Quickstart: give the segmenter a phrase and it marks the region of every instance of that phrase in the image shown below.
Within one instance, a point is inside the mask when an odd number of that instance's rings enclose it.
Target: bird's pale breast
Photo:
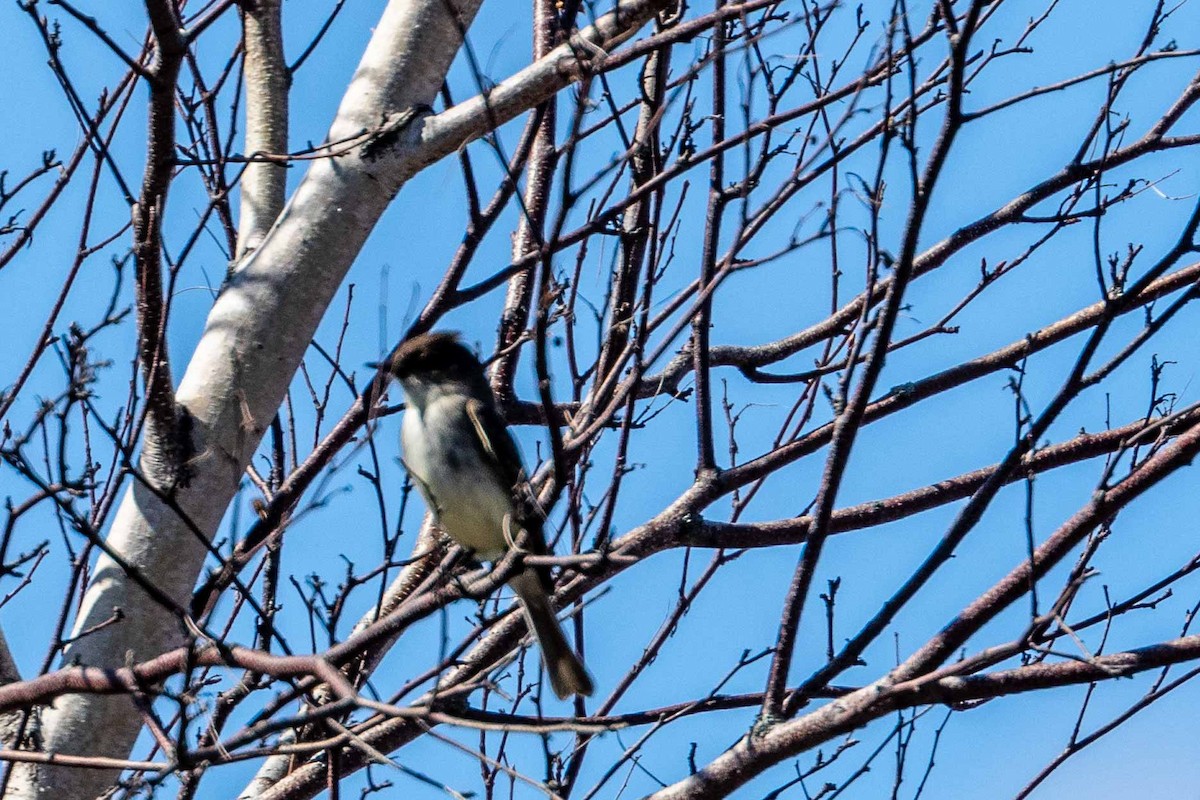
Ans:
[[[433,398],[420,410],[410,407],[401,426],[405,463],[445,533],[484,559],[493,560],[501,556],[507,547],[505,528],[512,513],[512,489],[501,485],[492,464],[485,462],[474,425],[467,416],[465,408],[466,399],[459,394]]]

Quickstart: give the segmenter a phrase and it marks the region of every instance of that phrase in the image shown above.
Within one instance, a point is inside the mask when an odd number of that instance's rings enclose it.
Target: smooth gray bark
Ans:
[[[285,154],[288,149],[288,92],[291,80],[284,54],[281,19],[281,0],[257,0],[243,10],[244,79],[246,88],[246,128],[244,153],[248,156]],[[285,164],[259,161],[247,165],[239,183],[240,208],[236,259],[241,260],[259,245],[285,206],[287,169]]]
[[[211,538],[233,496],[241,476],[283,398],[323,314],[363,243],[395,194],[412,175],[493,128],[530,109],[582,76],[588,64],[630,37],[664,4],[666,0],[626,0],[542,59],[496,86],[486,97],[476,97],[435,116],[426,116],[466,30],[483,0],[391,0],[379,22],[328,135],[329,157],[313,160],[304,179],[261,244],[237,268],[216,301],[176,396],[192,423],[192,457],[187,464],[187,482],[173,487],[172,501],[182,516],[142,483],[133,482],[117,512],[106,543],[139,574],[148,578],[179,605],[185,607],[208,552],[200,537]],[[121,607],[123,619],[71,644],[64,659],[90,665],[111,666],[149,657],[184,643],[186,632],[174,613],[155,601],[112,558],[100,558],[72,635],[95,626]],[[141,717],[127,696],[70,695],[57,701],[43,716],[45,749],[56,753],[127,757],[141,729]],[[114,772],[25,765],[15,773],[5,797],[91,800],[115,781]],[[282,781],[298,796],[310,794],[313,772],[305,767]],[[143,458],[144,472],[155,465]]]
[[[212,309],[205,329],[176,395],[192,421],[193,457],[188,464],[189,480],[175,489],[174,501],[190,520],[190,524],[143,484],[134,481],[120,505],[106,541],[125,561],[185,607],[207,553],[198,536],[212,537],[233,495],[242,473],[280,403],[325,310],[371,229],[411,172],[400,159],[365,159],[363,146],[353,146],[335,157],[314,160],[297,192],[259,247],[240,265]],[[481,0],[393,0],[387,6],[348,89],[329,134],[329,142],[351,139],[378,127],[382,119],[433,102]],[[122,608],[125,620],[73,643],[64,661],[112,667],[181,645],[185,633],[175,616],[149,597],[111,558],[99,560],[74,627],[73,636],[110,617],[114,608]],[[120,757],[128,755],[141,728],[141,718],[128,697],[73,695],[56,702],[43,716],[44,744],[52,752]],[[30,766],[19,770],[10,784],[8,797],[91,800],[117,777],[109,771]]]

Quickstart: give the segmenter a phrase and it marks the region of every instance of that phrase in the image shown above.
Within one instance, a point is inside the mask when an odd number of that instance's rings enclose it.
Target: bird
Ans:
[[[402,460],[439,527],[453,540],[485,561],[497,561],[516,545],[531,555],[549,554],[543,531],[543,516],[529,487],[516,444],[500,412],[479,361],[454,332],[432,332],[413,336],[397,347],[385,362],[369,366],[382,367],[402,386],[406,402],[401,430]],[[592,677],[565,637],[551,602],[553,584],[549,567],[528,565],[507,581],[520,602],[528,626],[538,642],[552,689],[561,700],[574,695],[590,696],[594,689]]]

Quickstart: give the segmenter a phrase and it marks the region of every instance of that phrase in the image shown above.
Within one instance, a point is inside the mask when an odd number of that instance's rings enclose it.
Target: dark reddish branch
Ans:
[[[282,522],[312,482],[342,449],[370,419],[369,409],[374,405],[382,386],[360,394],[351,407],[318,446],[283,482],[257,521],[239,542],[234,552],[220,570],[212,573],[193,594],[191,605],[193,619],[203,619],[212,611],[221,591],[233,581],[239,571],[248,564],[259,547],[272,538],[283,534]]]
[[[512,265],[463,290],[461,297],[473,299],[489,292],[543,258],[583,242],[591,236],[609,231],[631,206],[661,192],[688,171],[716,157],[806,115],[817,113],[830,106],[853,97],[885,81],[898,59],[929,41],[940,30],[935,24],[912,36],[910,49],[879,60],[869,68],[863,76],[835,90],[823,91],[818,98],[751,124],[745,129],[661,170],[638,188],[591,217],[585,225],[549,240],[542,251],[533,252],[516,259]],[[720,10],[678,25],[637,43],[593,66],[598,72],[610,71],[669,44],[690,41],[706,28],[772,4],[779,0],[753,0],[743,4],[727,5]],[[875,139],[883,128],[878,124],[864,132],[854,143],[841,146],[837,154],[816,167],[805,179],[804,183],[839,163],[866,143]],[[693,362],[689,349],[681,355],[685,368]],[[575,146],[580,137],[571,137],[564,149]],[[686,76],[707,65],[707,61],[700,61]],[[678,386],[678,374],[669,389],[673,392]],[[675,87],[682,78],[668,83],[668,88]]]
[[[724,797],[767,768],[904,707],[935,702],[954,702],[1114,677],[1104,659],[1112,658],[1118,675],[1200,657],[1200,637],[1190,637],[1137,651],[1080,662],[1046,665],[965,679],[956,677],[928,681],[929,689],[922,689],[922,676],[951,656],[984,625],[1028,591],[1031,579],[1036,580],[1057,564],[1090,533],[1167,476],[1190,463],[1200,450],[1200,425],[1195,425],[1147,460],[1120,483],[1096,497],[1055,532],[1035,552],[1031,563],[1028,559],[961,612],[943,630],[884,679],[803,716],[771,727],[752,740],[745,739],[683,782],[688,799]],[[662,793],[664,797],[681,797],[679,785]]]
[[[1200,422],[1200,403],[1161,423],[1140,421],[1094,434],[1084,433],[1071,440],[1043,448],[1025,457],[1018,468],[1009,472],[1006,482],[1011,484],[1027,477],[1123,450],[1138,442],[1145,444],[1158,438],[1170,437]],[[848,507],[832,512],[828,532],[835,534],[865,529],[895,521],[969,497],[997,471],[999,465],[992,465],[901,494]],[[706,520],[680,530],[676,546],[716,548],[753,548],[803,543],[811,530],[812,517],[807,515],[790,519],[751,523],[727,523]]]
[[[724,153],[717,153],[711,161],[698,290],[703,297],[692,319],[691,349],[697,436],[697,473],[708,473],[716,468],[713,434],[711,376],[709,357],[710,329],[712,314],[712,294],[708,290],[716,275],[716,262],[721,233],[721,225],[728,198],[725,191]],[[713,144],[725,141],[726,89],[726,22],[720,21],[712,27],[712,100],[711,131]],[[725,0],[715,0],[715,11],[720,12]]]
[[[370,742],[375,746],[385,748],[399,745],[420,734],[419,728],[410,722],[401,720],[386,724],[376,731],[372,731]],[[293,790],[303,792],[307,786],[306,779],[298,775],[295,782],[288,780],[279,786],[277,794],[284,795]],[[683,524],[683,520],[670,520],[671,514],[665,514],[660,524],[647,527],[660,530],[664,530],[674,525]],[[826,728],[822,733],[826,738],[839,730],[847,729],[842,727]],[[657,531],[648,529],[641,532],[651,537]],[[347,755],[348,758],[359,758],[352,753]],[[571,586],[572,594],[577,587]]]
[[[269,536],[281,533],[278,524],[337,453],[369,421],[363,393],[321,443],[287,479],[272,498],[261,518],[240,542],[226,569],[211,575],[193,596],[192,612],[195,619],[202,619],[223,590]],[[862,418],[865,425],[915,405],[922,400],[1015,365],[1023,359],[1094,326],[1111,306],[1102,300],[994,352],[901,387],[869,405]],[[833,426],[827,425],[765,455],[720,473],[712,490],[714,498],[759,480],[785,465],[821,449],[828,443]],[[709,523],[733,536],[726,544],[717,543],[702,529],[693,532],[692,546],[746,547],[775,535],[797,537],[794,541],[802,541],[810,523],[790,520],[778,523],[786,529],[773,534],[756,526],[754,530],[718,523]],[[1126,315],[1149,303],[1200,280],[1200,261],[1156,280],[1127,295],[1129,302],[1115,312]],[[765,349],[726,347],[713,349],[713,360],[743,365],[774,357]],[[514,422],[543,424],[544,418],[531,412],[517,415]],[[836,512],[834,530],[841,531],[842,512]],[[1056,448],[1048,448],[1035,456],[1039,461]],[[909,515],[901,512],[891,520]],[[971,487],[972,492],[978,484],[968,482]],[[968,475],[953,480],[967,480]]]
[[[175,87],[186,46],[174,5],[167,0],[148,0],[147,8],[156,45],[155,57],[151,69],[146,165],[139,199],[133,209],[133,249],[136,271],[139,358],[146,386],[146,399],[149,415],[145,454],[147,469],[167,488],[180,479],[183,463],[188,457],[190,441],[180,427],[165,337],[167,302],[163,291],[162,228],[168,192],[173,175],[175,142]]]
[[[214,4],[205,10],[198,16],[193,18],[186,27],[188,41],[194,42],[206,29],[230,9],[238,5],[241,0],[219,0]]]
[[[1047,450],[1043,461],[1036,462],[1039,467],[1049,468],[1052,464],[1065,463],[1083,457],[1085,453],[1101,454],[1098,450],[1106,448],[1118,448],[1136,434],[1135,425],[1125,429],[1082,438],[1077,442]],[[456,676],[460,681],[478,675],[497,656],[507,652],[516,644],[520,626],[510,625],[505,628],[493,630],[493,635],[478,652],[473,654],[466,674]],[[425,596],[417,597],[393,618],[385,621],[383,627],[391,629],[405,626],[418,617],[432,613],[438,605],[458,595],[457,588],[443,587],[436,592],[445,596],[440,598]],[[564,593],[565,600],[579,595],[591,585],[601,582],[628,564],[626,560],[614,560],[602,575],[589,574],[580,576]],[[367,638],[374,639],[380,638],[381,630],[371,630],[325,654],[329,660],[336,663],[346,656],[348,651],[361,646]],[[485,592],[503,578],[506,568],[502,566],[498,573],[484,574],[468,593],[479,591]],[[386,736],[400,736],[398,740],[385,739],[389,746],[412,734],[406,727],[398,723],[394,729],[390,729]],[[662,528],[664,532],[670,529],[681,532],[688,528],[687,519],[677,519],[672,522],[666,521]],[[1196,421],[1200,409],[1191,409],[1174,422],[1178,425]],[[1169,470],[1182,466],[1182,462],[1172,461]],[[909,510],[915,512],[920,503],[916,501]],[[1161,479],[1168,472],[1160,472],[1155,479]],[[822,695],[826,689],[818,689],[815,694]],[[971,474],[972,480],[979,480],[979,475]],[[1142,469],[1152,468],[1148,461]],[[1196,429],[1192,428],[1187,432],[1194,435]],[[382,635],[392,635],[393,630]]]
[[[42,153],[41,162],[16,180],[11,186],[7,184],[8,175],[6,171],[2,173],[5,180],[0,182],[0,213],[27,188],[49,173],[61,170],[63,164],[58,158],[56,150],[47,150]],[[14,231],[13,223],[7,221],[0,224],[0,233],[7,235]]]
[[[952,677],[926,682],[915,680],[894,685],[875,684],[831,703],[804,717],[777,727],[750,745],[739,743],[736,758],[728,753],[686,780],[688,800],[701,800],[724,797],[769,766],[813,748],[900,709],[933,704],[955,704],[1001,697],[1008,695],[1115,679],[1200,658],[1200,636],[1189,636],[1133,650],[1084,660],[1032,665],[998,672],[964,677]],[[675,797],[680,795],[667,791],[662,796]]]
[[[1190,464],[1200,449],[1200,423],[1188,429],[1113,487],[1097,493],[1089,504],[1078,512],[1037,548],[1032,559],[1022,563],[958,614],[942,631],[908,659],[893,674],[900,680],[912,680],[950,657],[973,634],[1028,591],[1031,581],[1037,581],[1064,558],[1090,533],[1175,470]]]
[[[238,667],[282,679],[311,677],[334,686],[338,694],[344,698],[353,698],[354,692],[339,672],[320,656],[279,656],[238,646],[209,645],[196,650],[180,648],[133,666],[114,669],[95,667],[69,667],[26,681],[0,686],[0,713],[46,703],[61,695],[71,693],[110,694],[129,694],[146,692],[169,677],[186,672],[196,667]]]
[[[881,690],[872,709],[872,718],[898,709],[931,704],[956,704],[1020,693],[1118,678],[1200,658],[1200,636],[1189,636],[1141,648],[1085,660],[1044,663],[978,675],[945,677],[932,680],[915,679]],[[345,701],[354,698],[353,690],[327,661],[319,656],[279,656],[239,647],[221,648],[210,646],[194,652],[178,650],[131,667],[109,670],[87,667],[71,667],[26,682],[0,687],[0,712],[45,703],[66,693],[133,694],[195,666],[228,666],[249,669],[283,679],[305,677],[334,682]],[[434,722],[485,722],[491,724],[555,724],[572,722],[617,727],[648,724],[708,711],[749,707],[761,702],[762,694],[712,697],[668,707],[620,715],[562,719],[549,718],[534,720],[469,709],[442,715],[431,712]],[[835,698],[848,696],[855,690],[837,687],[825,690],[821,696]]]
[[[499,726],[505,725],[553,728],[573,725],[602,727],[611,729],[660,723],[708,712],[752,707],[761,703],[762,693],[731,695],[716,694],[711,696],[655,708],[618,714],[596,713],[578,717],[556,717],[550,716],[528,717],[472,708],[456,709],[447,713],[430,715],[436,719],[452,724],[457,721],[479,722]],[[825,697],[832,698],[840,697],[854,690],[846,687],[832,687],[826,691]]]
[[[564,234],[546,245],[554,252],[579,244],[590,236],[608,229],[634,203],[669,185],[687,171],[776,128],[855,96],[885,80],[894,67],[893,59],[883,58],[866,69],[862,76],[835,90],[823,93],[818,98],[755,123],[744,130],[664,169],[638,189],[590,218],[587,224]],[[594,70],[609,71],[642,57],[665,44],[687,42],[718,23],[773,4],[779,0],[756,0],[743,4],[728,5],[719,12],[713,12],[638,42],[592,66]],[[932,25],[912,37],[913,50],[930,41],[940,28]],[[534,252],[517,259],[512,266],[514,270],[527,267],[543,257],[544,253]],[[896,53],[896,59],[904,56],[906,52]]]
[[[993,352],[914,382],[895,387],[883,397],[867,406],[863,416],[863,423],[873,422],[914,405],[923,400],[1001,370],[1013,368],[1024,359],[1095,326],[1107,313],[1126,314],[1133,312],[1158,299],[1200,280],[1200,261],[1153,281],[1139,290],[1132,290],[1125,296],[1129,302],[1114,310],[1108,301],[1100,301]],[[828,444],[833,425],[826,425],[764,455],[722,473],[718,481],[725,492],[766,476],[780,467],[818,450]],[[733,357],[737,363],[773,357],[751,348],[714,348],[714,360],[723,354]]]
[[[1126,148],[1109,154],[1106,160],[1097,159],[1084,165],[1070,165],[1053,178],[1039,184],[995,211],[960,229],[916,258],[914,265],[914,278],[940,268],[957,251],[1000,227],[1022,220],[1027,210],[1055,193],[1089,177],[1096,170],[1131,161],[1151,153],[1200,144],[1200,134],[1191,136],[1156,139],[1145,138]],[[871,306],[882,300],[892,279],[888,277],[876,282],[874,289],[857,297],[826,319],[797,334],[775,342],[751,348],[714,347],[709,361],[719,365],[721,357],[752,358],[760,366],[780,360],[843,332]],[[621,407],[625,393],[634,392],[639,399],[676,394],[680,383],[692,367],[693,361],[689,348],[685,348],[661,373],[648,376],[637,370],[614,393],[616,398],[601,416],[606,417]],[[1193,102],[1194,83],[1178,102]],[[828,439],[831,427],[814,433],[820,437],[822,446]],[[785,452],[804,443],[807,438],[772,453]],[[595,432],[590,428],[584,431],[583,439]],[[660,352],[647,359],[650,363],[659,356]],[[873,404],[868,410],[868,416],[877,407]],[[672,331],[665,339],[669,341],[674,336]],[[746,369],[747,374],[753,376],[753,369]]]
[[[813,512],[813,523],[784,603],[777,644],[771,663],[763,709],[763,719],[775,719],[785,712],[783,703],[796,638],[804,608],[830,526],[835,501],[855,440],[864,420],[869,401],[882,370],[909,281],[914,277],[917,246],[932,192],[963,122],[962,109],[965,70],[971,41],[982,7],[980,0],[975,0],[963,18],[960,32],[950,35],[951,59],[946,111],[941,130],[918,181],[912,188],[912,200],[900,251],[884,296],[883,306],[874,324],[874,340],[869,350],[857,385],[833,424],[828,453]],[[911,154],[914,177],[916,151]]]
[[[656,527],[657,533],[640,540],[631,540],[628,548],[619,548],[605,564],[576,577],[568,593],[568,598],[580,596],[590,587],[605,581],[637,560],[621,556],[635,555],[641,557],[676,546],[737,547],[766,546],[802,541],[810,526],[808,518],[755,524],[697,523],[681,518],[672,524]],[[830,529],[834,532],[850,531],[899,519],[966,496],[991,475],[994,468],[986,468],[888,499],[847,508],[834,514]],[[1040,472],[1113,452],[1128,444],[1147,428],[1140,422],[1094,435],[1085,434],[1068,442],[1043,449],[1025,461],[1024,470]],[[433,597],[423,596],[405,604],[404,609],[381,626],[373,626],[329,653],[327,657],[335,663],[364,647],[393,635],[414,621],[433,612],[440,606],[465,596],[460,586],[443,586]],[[1187,425],[1200,422],[1200,407],[1187,410],[1157,430],[1159,435],[1167,436]],[[485,592],[504,574],[502,569],[465,593]],[[490,649],[501,654],[517,640],[512,636],[498,636]],[[263,521],[264,529],[271,530],[269,522]],[[580,587],[580,578],[587,584]]]
[[[5,235],[16,233],[15,239],[0,252],[0,269],[4,268],[32,239],[37,226],[54,205],[61,192],[70,181],[82,161],[84,156],[92,147],[91,141],[86,138],[78,144],[65,165],[58,163],[58,177],[41,203],[33,212],[25,223],[11,228],[5,222],[2,227]],[[115,99],[105,96],[96,115],[97,120],[102,119],[112,107]],[[114,95],[118,96],[131,76],[127,76],[122,85]],[[13,189],[6,197],[11,198],[19,189]],[[0,198],[0,207],[2,207],[5,198]]]
[[[1152,153],[1200,143],[1200,136],[1164,138],[1148,134],[1139,141],[1110,153],[1104,158],[1066,166],[1059,173],[1029,189],[1006,204],[958,230],[915,258],[912,277],[919,278],[941,267],[957,252],[999,228],[1022,219],[1030,208],[1103,169],[1110,170]],[[850,326],[861,315],[864,302],[874,305],[884,297],[892,279],[887,277],[877,282],[869,296],[859,295],[826,319],[802,331],[774,342],[752,347],[713,347],[710,357],[713,366],[760,367],[783,360],[827,339]],[[639,397],[675,392],[680,382],[690,369],[692,360],[687,351],[674,358],[660,373],[640,378]],[[1180,101],[1194,102],[1194,88],[1190,86]]]
[[[514,263],[529,253],[541,253],[544,249],[544,230],[550,194],[558,159],[555,137],[557,102],[553,96],[535,110],[538,119],[537,128],[528,161],[521,219],[513,241],[513,255]],[[520,343],[528,324],[535,292],[534,271],[537,265],[535,260],[511,277],[500,323],[497,350],[501,356],[492,364],[491,383],[494,392],[502,403],[513,399],[513,383],[520,354]],[[549,53],[557,44],[557,14],[552,0],[535,0],[534,5],[533,44],[535,62]],[[541,267],[550,270],[550,258]]]
[[[417,319],[407,332],[406,337],[429,331],[443,314],[467,300],[458,289],[462,278],[486,235],[508,205],[518,186],[518,178],[524,170],[536,137],[541,130],[539,115],[535,113],[526,125],[513,155],[507,165],[504,178],[487,206],[470,216],[463,238],[442,279]],[[468,151],[464,150],[461,155],[465,172],[470,164]]]
[[[88,240],[100,171],[100,163],[98,159],[85,204],[84,222],[74,260],[36,341],[33,350],[15,381],[0,394],[0,420],[4,419],[43,355],[56,339],[52,334],[57,320],[84,262],[91,253],[88,247]],[[89,146],[86,140],[78,146],[68,165],[63,170],[40,211],[48,210],[77,167]],[[31,234],[36,223],[32,221],[22,229],[22,234]],[[0,269],[5,262],[6,252],[0,259]],[[118,99],[124,94],[121,90],[114,97]],[[14,248],[23,244],[20,237]],[[104,111],[112,105],[106,104]]]
[[[134,78],[133,73],[128,72],[111,92],[105,95],[89,123],[88,135],[77,146],[70,158],[60,170],[54,184],[42,202],[33,212],[17,232],[15,238],[0,253],[0,269],[4,268],[32,239],[40,223],[53,207],[61,194],[73,177],[85,155],[94,148],[93,137],[99,137],[99,127],[114,108],[123,103],[126,89]]]
[[[378,741],[380,740],[372,739],[372,741]],[[392,741],[392,739],[389,739],[389,741]],[[401,739],[395,739],[397,741]]]
[[[888,702],[897,708],[931,704],[954,704],[1000,697],[1007,695],[1125,677],[1148,670],[1200,659],[1200,635],[1193,635],[1132,650],[1083,660],[1036,664],[997,672],[961,677],[949,677],[926,683],[919,679],[896,685],[888,693]]]
[[[612,284],[608,323],[594,371],[593,386],[601,386],[618,363],[617,357],[628,344],[633,322],[634,305],[640,277],[650,240],[657,232],[650,227],[651,198],[645,197],[633,204],[622,217],[620,262]],[[647,56],[639,81],[641,93],[639,115],[630,156],[630,191],[635,192],[662,168],[659,140],[671,47],[666,45]],[[602,400],[592,405],[603,405]]]
[[[998,492],[1016,474],[1022,459],[1045,434],[1060,414],[1079,394],[1096,380],[1094,376],[1107,372],[1127,359],[1136,350],[1127,346],[1096,372],[1089,373],[1092,361],[1114,319],[1134,302],[1136,296],[1186,253],[1194,251],[1194,240],[1200,221],[1200,203],[1197,203],[1177,243],[1130,288],[1130,293],[1108,299],[1105,311],[1096,323],[1060,389],[1022,433],[1021,437],[960,510],[942,538],[924,560],[882,605],[872,618],[846,643],[837,657],[818,670],[804,682],[801,692],[790,697],[789,708],[796,708],[804,702],[804,692],[828,682],[857,662],[871,642],[881,635],[899,612],[950,558],[967,535],[979,522]],[[1148,327],[1155,327],[1175,312],[1169,311]],[[1190,299],[1194,293],[1190,291],[1181,301]],[[1172,307],[1177,310],[1183,304],[1178,301]],[[1034,584],[1026,583],[1022,594]],[[1189,430],[1175,444],[1190,435]]]
[[[496,563],[495,569],[481,570],[457,582],[437,581],[438,585],[427,584],[428,591],[417,594],[391,614],[319,655],[311,656],[282,656],[238,646],[210,645],[196,649],[181,647],[131,667],[112,669],[93,667],[70,667],[31,680],[0,687],[0,712],[44,702],[62,694],[90,692],[104,694],[140,692],[172,675],[196,667],[236,667],[279,678],[311,678],[303,686],[311,688],[322,682],[331,684],[342,699],[352,696],[354,692],[336,667],[350,661],[378,642],[385,641],[417,620],[425,618],[447,603],[465,597],[482,598],[494,591],[519,568],[520,554],[513,553]],[[473,677],[477,672],[467,671],[461,677]]]

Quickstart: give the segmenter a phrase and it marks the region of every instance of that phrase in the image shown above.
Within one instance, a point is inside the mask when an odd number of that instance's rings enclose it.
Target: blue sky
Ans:
[[[356,292],[344,363],[354,368],[392,344],[432,291],[462,235],[465,214],[459,168],[453,159],[434,165],[404,187],[346,278]],[[863,430],[837,503],[839,507],[891,495],[1000,460],[1012,442],[1012,396],[998,373]],[[937,189],[920,243],[925,248],[1067,162],[1105,94],[1103,79],[1005,111],[964,130]],[[658,659],[622,701],[617,711],[662,705],[702,695],[749,650],[771,643],[798,547],[749,552],[722,569]],[[1091,227],[1084,224],[1062,233],[957,320],[964,334],[938,337],[890,357],[878,393],[1001,346],[1098,299],[1091,258]],[[1009,797],[1063,746],[1085,690],[1075,688],[993,702],[950,718],[923,798]],[[1191,797],[1200,775],[1194,707],[1200,691],[1189,685],[1068,763],[1034,795]],[[1065,1],[1032,39],[1033,54],[1006,59],[972,87],[970,109],[1129,56],[1139,43],[1153,3]],[[868,666],[847,673],[842,682],[867,681],[918,646],[957,610],[1024,558],[1024,489],[1006,489],[962,549],[867,654]],[[1103,606],[1103,586],[1120,598],[1192,557],[1198,504],[1193,473],[1184,470],[1122,514],[1080,602],[1088,610]],[[714,342],[766,342],[822,318],[829,304],[827,249],[818,245],[728,279],[714,307]],[[35,30],[13,2],[0,6],[7,47],[0,60],[17,80],[0,82],[4,168],[21,175],[52,145],[63,157],[78,143],[78,128],[49,69]],[[850,636],[941,537],[956,506],[831,540],[815,585],[839,576],[838,634]],[[641,652],[673,605],[684,554],[671,551],[624,573],[594,603],[588,625],[587,654],[602,695]],[[379,561],[378,511],[356,469],[367,457],[358,449],[346,455],[323,488],[330,501],[289,530],[284,570],[300,579],[314,571],[336,585],[346,558],[361,566]],[[0,386],[20,370],[70,262],[90,164],[86,165],[31,247],[6,269],[8,347],[0,348]],[[1138,418],[1145,411],[1150,354],[1175,360],[1164,379],[1182,405],[1195,400],[1194,309],[1183,313],[1153,344],[1128,362],[1103,389],[1086,393],[1050,431],[1051,441]],[[1161,155],[1112,176],[1163,179],[1105,220],[1103,250],[1116,252],[1132,241],[1146,245],[1143,266],[1170,245],[1200,180],[1200,160],[1190,149]],[[360,0],[349,6],[296,78],[292,96],[292,146],[322,139],[383,2]],[[694,440],[691,405],[673,402],[632,448],[635,488],[623,496],[614,525],[619,534],[654,514],[692,480]],[[55,550],[36,582],[0,612],[0,621],[23,671],[36,670],[67,574],[57,527],[49,515],[21,526],[17,550],[50,538]],[[752,709],[670,726],[655,738],[622,796],[638,796],[685,775],[689,743],[696,742],[699,764],[715,756],[751,724]],[[943,269],[913,284],[897,335],[911,335],[935,320],[975,284],[981,257],[993,264],[1019,254],[1035,234],[1019,228],[963,250]],[[177,285],[169,341],[178,377],[201,331],[226,259],[215,239],[201,243]],[[529,62],[528,22],[525,5],[488,2],[470,37],[486,77],[498,80]],[[736,404],[751,404],[737,429],[743,458],[766,449],[796,388],[750,385],[720,371]],[[1120,103],[1136,138],[1182,88],[1197,64],[1184,59],[1152,65],[1136,76]],[[1086,462],[1038,480],[1034,529],[1044,537],[1090,497],[1101,465]],[[823,461],[819,455],[791,466],[767,483],[745,518],[772,519],[797,514],[812,500]],[[1155,613],[1133,614],[1112,632],[1107,651],[1176,637],[1200,586],[1192,579]],[[89,103],[121,73],[121,64],[66,19],[64,56]],[[465,792],[478,789],[478,770],[469,759],[434,741],[421,741],[396,758]],[[121,240],[88,262],[55,330],[74,320],[89,325],[112,284],[109,259],[128,245]],[[97,339],[98,356],[116,360],[97,388],[106,407],[117,408],[126,394],[131,327],[130,323]],[[408,633],[378,673],[382,687],[440,645],[440,620],[434,619]],[[499,290],[443,320],[489,353],[503,293]],[[1077,354],[1074,340],[1030,360],[1026,389],[1032,401],[1046,401]],[[168,251],[176,253],[205,197],[194,175],[183,175],[172,188]],[[698,212],[682,229],[673,266],[658,296],[664,300],[696,275],[702,217]],[[132,185],[139,181],[145,90],[139,88],[114,148]],[[467,276],[468,284],[507,263],[518,212],[508,209]],[[139,7],[89,7],[119,43],[134,49],[146,24]],[[289,0],[285,7],[289,53],[315,29],[329,4],[318,0]],[[1144,676],[1099,688],[1087,719],[1102,720],[1122,709],[1149,684]],[[912,797],[943,710],[935,707],[919,724],[901,797]],[[1042,5],[1012,1],[977,40],[1012,40]],[[793,676],[800,680],[823,661],[824,628],[808,623],[801,632]],[[54,359],[45,360],[12,416],[27,419],[37,395],[56,391],[62,375]],[[639,735],[630,730],[601,738],[585,769],[584,786]],[[885,247],[896,250],[905,217],[903,173],[888,179],[895,201],[883,213]],[[111,179],[101,180],[96,230],[114,230],[129,217]],[[402,481],[395,441],[399,420],[391,417],[374,432],[390,487]],[[208,70],[222,64],[237,33],[231,17],[204,41],[197,55]],[[894,772],[886,750],[875,768],[846,793],[854,798],[889,794]],[[1169,23],[1180,48],[1195,47],[1200,11],[1188,4]],[[590,290],[603,285],[613,242],[600,243],[588,256],[583,280]],[[1026,617],[1023,604],[985,630],[973,646],[1005,641]],[[204,791],[216,796],[243,786],[248,768],[234,765],[208,776]],[[764,659],[731,680],[726,692],[760,692],[768,664]],[[615,139],[600,139],[589,147],[579,180],[619,152]],[[336,340],[348,289],[343,287],[316,338],[326,346]],[[889,720],[862,730],[848,764],[888,736]],[[461,57],[450,77],[457,99],[472,95],[478,80]],[[478,144],[472,150],[485,188],[500,174],[494,153]],[[738,795],[756,798],[785,779],[790,768],[780,765]],[[541,742],[522,739],[509,752],[516,763],[539,763]],[[441,791],[377,770],[413,797],[445,797]],[[9,472],[0,471],[0,495],[25,496],[29,489]],[[307,625],[296,615],[283,623],[294,645],[308,642]],[[461,632],[474,607],[464,603],[445,614],[446,624]],[[872,42],[891,3],[867,2]],[[527,461],[539,451],[538,430],[519,432]],[[1141,324],[1135,314],[1115,327],[1115,341],[1124,342]],[[806,369],[817,354],[808,351],[778,366],[779,371]],[[841,246],[858,269],[863,244],[847,233]],[[528,398],[534,377],[526,359],[518,383]],[[874,151],[845,167],[869,175]],[[368,605],[362,592],[344,617],[351,623]],[[625,69],[611,78],[628,92],[637,74]],[[847,270],[843,298],[861,284],[861,274]],[[937,131],[931,116],[919,131],[926,148]],[[510,124],[500,138],[510,154],[519,128]],[[297,383],[296,412],[306,418],[307,392]],[[351,398],[335,385],[334,419]],[[410,537],[421,518],[411,510],[402,524]],[[1178,128],[1194,132],[1200,116],[1193,110]],[[612,457],[611,442],[596,449],[598,464]],[[852,54],[851,67],[868,60],[865,46]],[[693,575],[711,554],[692,553]],[[718,424],[718,452],[724,461],[724,428]],[[454,738],[474,744],[476,735],[459,730]],[[399,492],[388,500],[394,526]],[[619,779],[597,795],[615,797]],[[787,54],[789,41],[769,43]],[[557,266],[571,269],[573,252]]]

